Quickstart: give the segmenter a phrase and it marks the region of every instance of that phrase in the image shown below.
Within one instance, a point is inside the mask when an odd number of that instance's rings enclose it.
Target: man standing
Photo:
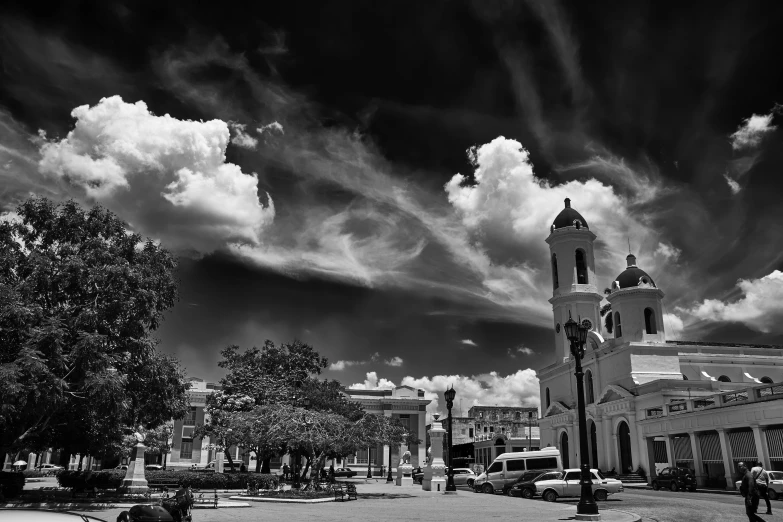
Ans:
[[[759,502],[759,498],[758,489],[754,478],[743,461],[738,464],[739,471],[743,478],[740,487],[740,491],[745,500],[745,507],[746,513],[750,522],[754,522],[763,521],[763,519],[756,514]]]
[[[283,472],[283,480],[287,480],[289,476],[289,467],[287,463],[285,463],[282,470]]]
[[[759,497],[765,500],[767,509],[766,514],[772,514],[771,505],[768,494],[769,477],[761,462],[758,462],[751,470],[751,475],[755,478],[759,493]]]

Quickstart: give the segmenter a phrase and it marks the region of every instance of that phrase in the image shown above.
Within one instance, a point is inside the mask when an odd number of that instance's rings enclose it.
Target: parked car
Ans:
[[[768,495],[770,500],[775,500],[779,498],[783,498],[783,472],[779,471],[767,471],[769,479]],[[739,490],[741,485],[741,480],[737,480],[735,484],[737,490]]]
[[[581,493],[581,487],[580,483],[581,475],[581,470],[577,469],[565,469],[560,477],[546,480],[542,480],[535,483],[536,493],[541,495],[544,500],[550,502],[554,502],[560,497],[579,497]],[[600,501],[606,500],[609,494],[619,493],[623,491],[623,486],[622,481],[605,477],[598,469],[590,469],[593,484],[592,489],[595,500]]]
[[[128,468],[128,466],[126,465],[119,465],[114,468],[116,470],[127,470]]]
[[[36,469],[46,474],[54,474],[64,469],[64,467],[53,464],[42,464],[38,466],[37,465]]]
[[[550,480],[560,478],[561,472],[549,470],[545,472],[535,471],[530,471],[525,473],[509,488],[508,493],[509,496],[520,497],[529,499],[535,495],[536,491],[535,483],[542,480]]]
[[[652,482],[652,488],[657,491],[662,488],[669,489],[672,491],[686,490],[691,491],[696,491],[696,482],[693,470],[688,468],[668,467],[660,471]]]
[[[145,466],[145,470],[148,471],[155,471],[162,470],[164,469],[162,465],[156,464],[150,464]]]
[[[355,476],[359,473],[348,468],[336,468],[334,474],[335,477],[341,477],[350,478]]]
[[[504,453],[498,456],[488,468],[475,479],[474,488],[485,493],[493,493],[497,491],[505,492],[527,471],[562,470],[562,464],[560,451],[554,447],[538,451]]]

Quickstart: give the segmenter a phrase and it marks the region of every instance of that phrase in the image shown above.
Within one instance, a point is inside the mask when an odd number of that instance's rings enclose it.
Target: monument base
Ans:
[[[144,457],[145,447],[140,442],[136,445],[135,452],[135,458],[128,465],[125,477],[119,489],[117,493],[129,495],[143,494],[148,491],[148,483],[145,477],[144,466]]]
[[[443,478],[433,478],[429,480],[425,479],[422,484],[422,489],[426,491],[445,492],[446,486],[446,480]]]
[[[599,514],[576,514],[575,518],[576,520],[591,521],[600,521],[601,519],[601,515]]]

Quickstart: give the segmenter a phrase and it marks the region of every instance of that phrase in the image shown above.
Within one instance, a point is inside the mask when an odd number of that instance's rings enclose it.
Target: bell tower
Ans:
[[[579,319],[593,331],[600,331],[600,304],[604,296],[597,291],[593,243],[597,236],[590,230],[586,221],[579,212],[571,208],[570,199],[565,198],[565,207],[557,216],[550,228],[550,234],[546,240],[550,248],[550,262],[553,290],[553,295],[549,300],[553,308],[556,354],[556,363],[561,363],[570,356],[570,344],[564,332],[563,325],[569,319],[569,312],[575,321]]]

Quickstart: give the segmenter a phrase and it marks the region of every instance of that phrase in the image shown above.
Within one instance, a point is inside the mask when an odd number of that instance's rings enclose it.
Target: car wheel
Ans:
[[[120,513],[120,514],[117,518],[117,522],[129,522],[129,512],[125,511]]]
[[[482,486],[482,492],[488,494],[494,494],[494,488],[492,484],[486,483]]]
[[[656,481],[655,480],[652,484],[652,486],[653,490],[657,491],[660,490],[660,486],[658,482]]]
[[[677,492],[679,488],[676,482],[672,481],[670,485],[670,490],[673,492]]]
[[[469,479],[467,482],[468,487],[473,488],[474,486],[474,481],[473,479]]]
[[[542,497],[544,501],[549,502],[555,502],[557,499],[557,493],[552,490],[548,490],[543,493]]]
[[[776,500],[778,497],[778,493],[770,488],[768,488],[768,498],[771,500]]]
[[[530,488],[525,488],[521,490],[521,495],[523,498],[530,499],[533,497],[533,492]]]
[[[608,494],[606,490],[596,490],[594,494],[594,499],[597,501],[606,501],[608,497]]]

